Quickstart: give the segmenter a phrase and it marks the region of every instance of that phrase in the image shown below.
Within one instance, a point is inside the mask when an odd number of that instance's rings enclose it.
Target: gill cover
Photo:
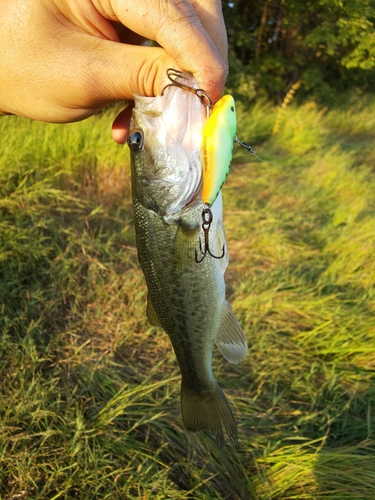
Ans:
[[[236,116],[235,103],[233,97],[229,95],[226,95],[217,101],[205,123],[203,130],[202,152],[203,166],[203,180],[202,201],[209,206],[213,205],[229,172],[235,136],[236,136]]]

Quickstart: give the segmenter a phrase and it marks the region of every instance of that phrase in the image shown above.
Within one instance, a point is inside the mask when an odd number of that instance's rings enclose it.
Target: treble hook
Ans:
[[[203,250],[201,240],[199,237],[199,242],[200,252],[202,256],[199,260],[198,257],[198,253],[195,249],[195,259],[198,264],[202,262],[208,253],[212,257],[216,259],[222,259],[225,254],[225,244],[223,245],[222,254],[221,256],[216,256],[211,253],[209,246],[209,231],[213,220],[213,216],[211,211],[209,208],[205,208],[202,212],[202,228],[204,232],[204,248]]]
[[[167,76],[172,83],[167,85],[162,89],[161,96],[163,96],[166,89],[173,86],[177,86],[183,90],[190,92],[196,95],[201,101],[203,105],[207,110],[209,116],[210,110],[214,107],[212,101],[208,94],[202,89],[197,89],[184,84],[176,80],[179,78],[186,80],[186,77],[182,76],[183,72],[172,68],[167,68]]]

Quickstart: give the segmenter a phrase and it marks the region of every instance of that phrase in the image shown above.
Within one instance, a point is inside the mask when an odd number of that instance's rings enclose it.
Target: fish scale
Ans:
[[[198,373],[198,378],[204,379],[204,384],[210,383],[212,371],[206,369],[206,360],[211,359],[212,345],[219,325],[220,309],[221,304],[218,299],[218,293],[213,289],[208,302],[207,297],[207,289],[212,287],[212,281],[211,274],[215,265],[210,259],[198,266],[192,259],[192,266],[179,275],[175,272],[169,249],[173,244],[179,225],[167,224],[145,209],[135,201],[134,208],[139,259],[147,284],[150,298],[164,329],[170,336],[174,350],[178,359],[182,375]],[[204,345],[202,338],[202,330],[211,342]],[[197,220],[200,219],[201,208],[199,204],[195,210]],[[193,300],[188,298],[191,288],[194,288]],[[196,308],[196,302],[201,303],[201,307]],[[152,231],[145,230],[146,227],[152,227]],[[188,356],[192,351],[195,356]],[[191,376],[185,379],[190,381]],[[148,218],[147,225],[144,221]]]

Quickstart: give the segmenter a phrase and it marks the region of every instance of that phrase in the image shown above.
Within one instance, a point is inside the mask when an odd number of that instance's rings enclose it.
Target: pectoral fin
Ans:
[[[232,364],[238,364],[246,357],[248,348],[247,340],[241,327],[229,303],[225,300],[224,308],[222,312],[221,323],[215,342],[220,351],[227,361]]]
[[[148,293],[147,300],[147,307],[146,311],[148,320],[152,326],[162,327],[158,316],[154,308],[151,300],[149,295]]]
[[[199,240],[199,225],[193,228],[190,227],[181,223],[176,233],[173,248],[172,258],[173,260],[173,267],[176,272],[180,273],[190,268],[195,265],[195,253]]]

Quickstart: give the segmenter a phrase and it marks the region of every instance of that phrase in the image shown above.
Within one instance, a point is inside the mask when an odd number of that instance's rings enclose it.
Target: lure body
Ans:
[[[226,95],[217,101],[205,123],[203,130],[202,152],[203,166],[203,182],[202,199],[203,203],[209,206],[213,205],[229,172],[235,136],[236,136],[236,116],[235,103],[233,97],[229,95]]]

